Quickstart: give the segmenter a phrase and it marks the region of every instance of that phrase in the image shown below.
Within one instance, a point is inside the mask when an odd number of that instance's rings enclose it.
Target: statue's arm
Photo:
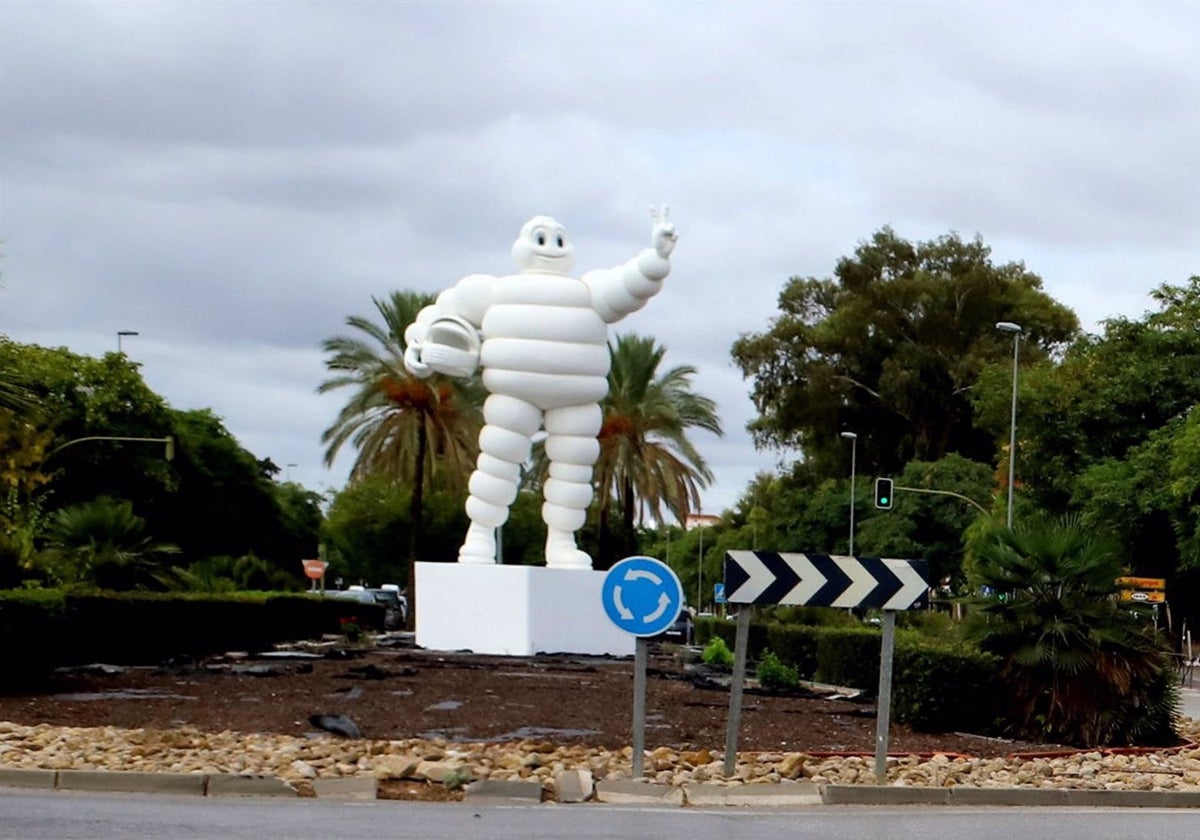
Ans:
[[[463,332],[469,332],[470,336],[463,336],[478,347],[482,318],[488,307],[493,286],[497,278],[489,275],[470,275],[440,294],[434,303],[423,308],[405,331],[405,366],[412,375],[424,378],[435,372],[462,376],[460,368],[464,363],[461,346],[457,348],[430,341],[430,328],[436,324],[454,321],[459,323]]]
[[[581,278],[590,288],[594,307],[605,323],[614,323],[643,307],[648,300],[659,292],[663,281],[670,272],[669,258],[678,239],[676,227],[667,220],[667,206],[660,210],[652,207],[652,246],[641,251],[637,256],[616,267],[589,272]]]

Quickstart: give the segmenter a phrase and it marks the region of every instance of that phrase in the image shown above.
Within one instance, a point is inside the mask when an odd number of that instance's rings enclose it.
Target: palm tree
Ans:
[[[350,316],[345,323],[363,336],[337,337],[325,340],[326,367],[335,374],[319,386],[318,394],[348,387],[352,392],[335,421],[323,434],[321,441],[327,445],[325,460],[331,466],[342,447],[349,441],[358,451],[349,476],[352,482],[381,473],[411,484],[410,518],[411,524],[407,560],[411,626],[416,612],[415,562],[423,536],[424,489],[435,478],[441,476],[452,486],[463,481],[473,465],[481,419],[482,392],[475,380],[463,380],[435,375],[423,380],[410,375],[404,367],[404,331],[423,307],[433,302],[433,297],[412,292],[393,292],[387,300],[372,299],[382,323],[358,316]]]
[[[95,500],[54,511],[46,525],[46,549],[37,556],[35,563],[61,584],[91,583],[103,589],[170,589],[179,587],[182,579],[177,570],[166,562],[166,555],[178,554],[179,550],[175,545],[155,542],[146,532],[146,520],[133,513],[132,501],[99,497]]]
[[[614,504],[619,508],[624,550],[633,547],[635,524],[649,512],[657,521],[663,521],[664,507],[683,523],[690,511],[700,507],[699,491],[713,480],[710,470],[687,436],[690,429],[701,429],[720,436],[723,432],[714,401],[692,392],[691,381],[697,370],[691,366],[679,366],[662,373],[658,370],[666,351],[651,338],[628,334],[609,343],[611,363],[608,394],[603,403],[604,419],[600,435],[600,452],[595,471],[599,503],[601,568],[607,564],[611,538],[611,510]]]
[[[1115,601],[1116,578],[1123,573],[1118,547],[1105,536],[1083,526],[1077,516],[1059,520],[1031,519],[1014,529],[996,528],[980,537],[975,548],[976,582],[997,594],[981,606],[982,620],[976,629],[981,648],[1000,657],[1001,679],[996,689],[1007,706],[1003,715],[1009,731],[1017,737],[1091,747],[1127,743],[1168,743],[1174,738],[1171,716],[1175,701],[1171,665],[1147,620],[1139,622]]]

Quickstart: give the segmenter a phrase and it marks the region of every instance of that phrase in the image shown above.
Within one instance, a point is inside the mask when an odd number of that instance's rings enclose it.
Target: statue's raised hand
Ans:
[[[652,206],[649,211],[653,222],[652,240],[653,246],[656,252],[661,258],[666,259],[670,256],[678,239],[678,234],[674,224],[669,221],[669,206],[665,204],[660,207]]]

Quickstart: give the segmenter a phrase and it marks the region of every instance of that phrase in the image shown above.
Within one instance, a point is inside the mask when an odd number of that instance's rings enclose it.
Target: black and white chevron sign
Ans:
[[[768,604],[825,606],[847,608],[878,608],[888,610],[903,610],[926,605],[928,596],[927,561],[742,550],[726,552],[724,566],[724,587],[727,602],[738,604]]]

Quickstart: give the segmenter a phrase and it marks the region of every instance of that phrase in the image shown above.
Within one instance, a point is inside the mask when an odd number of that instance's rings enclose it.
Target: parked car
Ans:
[[[368,604],[381,604],[384,608],[383,630],[393,630],[401,628],[405,625],[407,614],[407,606],[406,601],[402,602],[398,593],[393,591],[380,589],[369,589],[359,586],[353,586],[345,590],[328,590],[324,591],[325,596]]]
[[[370,588],[366,590],[374,597],[376,602],[384,604],[387,611],[387,617],[385,617],[385,629],[391,630],[400,629],[406,626],[407,622],[408,605],[407,598],[399,592],[397,588],[386,585],[380,588]]]
[[[694,641],[694,626],[692,616],[688,610],[684,609],[680,611],[679,615],[670,627],[654,638],[666,641],[671,641],[690,646]]]

